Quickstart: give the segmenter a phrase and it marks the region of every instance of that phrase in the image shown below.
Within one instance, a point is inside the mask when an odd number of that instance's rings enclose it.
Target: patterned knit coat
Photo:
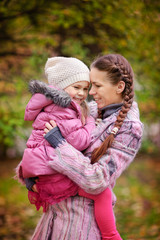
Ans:
[[[102,121],[93,132],[90,146],[89,146],[84,155],[65,141],[56,148],[53,156],[49,156],[54,160],[49,162],[50,167],[67,176],[88,193],[97,194],[103,191],[108,187],[113,188],[117,179],[130,164],[134,159],[140,147],[142,136],[142,132],[143,126],[139,118],[139,110],[136,102],[134,102],[123,124],[116,137],[114,142],[103,157],[96,163],[92,165],[90,163],[90,155],[94,148],[100,145],[101,143],[111,131],[115,122],[118,112],[114,113]],[[101,240],[100,233],[95,220],[93,201],[89,199],[78,196],[72,197],[50,207],[47,213],[43,214],[39,222],[32,238],[32,239],[37,240],[49,239],[54,240]],[[92,115],[96,115],[96,111],[95,104],[92,105],[91,110]],[[115,204],[116,198],[113,193],[113,205]]]

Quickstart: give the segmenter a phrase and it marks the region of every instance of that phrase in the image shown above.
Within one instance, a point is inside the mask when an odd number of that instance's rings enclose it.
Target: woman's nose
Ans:
[[[92,86],[89,92],[90,95],[94,95],[95,93],[94,89],[93,88]]]

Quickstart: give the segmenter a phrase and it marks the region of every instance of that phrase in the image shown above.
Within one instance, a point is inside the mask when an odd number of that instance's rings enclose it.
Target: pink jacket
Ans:
[[[51,120],[55,120],[64,138],[73,146],[78,150],[81,151],[85,149],[89,146],[91,139],[91,133],[95,125],[93,117],[88,117],[84,126],[81,121],[81,111],[79,105],[72,101],[71,100],[69,95],[61,91],[51,88],[45,84],[37,81],[33,81],[30,85],[30,91],[34,94],[27,105],[25,112],[25,121],[33,121],[33,129],[31,134],[27,142],[27,147],[24,152],[23,158],[18,167],[20,171],[20,175],[21,179],[43,175],[57,174],[57,172],[52,169],[48,166],[48,161],[51,160],[49,156],[53,153],[53,147],[45,140],[43,136],[44,132],[45,124]],[[57,105],[53,103],[53,100],[56,101]],[[64,94],[66,98],[64,103],[64,101]],[[61,97],[62,92],[63,96]]]

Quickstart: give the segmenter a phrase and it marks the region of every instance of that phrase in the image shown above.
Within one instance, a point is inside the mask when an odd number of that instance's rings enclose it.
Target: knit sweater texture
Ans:
[[[96,147],[100,146],[101,142],[108,136],[113,128],[117,115],[119,111],[115,112],[101,122],[92,133],[90,146],[87,149],[84,155],[66,141],[63,141],[50,156],[51,161],[49,161],[49,166],[53,169],[67,176],[88,193],[94,194],[98,194],[105,190],[108,187],[113,190],[117,179],[131,163],[134,159],[141,145],[143,126],[139,118],[139,110],[136,102],[133,102],[132,106],[121,128],[115,138],[115,140],[111,147],[107,150],[105,155],[96,163],[92,165],[90,163],[90,159],[91,153]],[[39,239],[49,239],[46,237],[50,236],[50,239],[71,239],[69,240],[77,239],[82,240],[86,239],[91,240],[99,240],[101,239],[99,230],[95,221],[94,212],[93,201],[79,196],[67,198],[67,199],[50,207],[47,213],[43,214],[41,219],[38,224],[32,239],[36,240]],[[90,104],[91,111],[92,115],[97,116],[97,110],[95,102]],[[113,192],[112,202],[114,206],[116,198]]]

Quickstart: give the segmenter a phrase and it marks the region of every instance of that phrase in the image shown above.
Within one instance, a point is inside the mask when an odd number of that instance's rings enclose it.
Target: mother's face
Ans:
[[[92,86],[89,92],[90,95],[93,95],[99,109],[100,109],[111,104],[120,103],[122,103],[123,102],[122,93],[124,89],[125,85],[126,84],[122,81],[121,80],[118,84],[114,85],[111,82],[109,76],[107,76],[107,72],[98,70],[97,68],[91,68],[90,75],[91,82]]]

